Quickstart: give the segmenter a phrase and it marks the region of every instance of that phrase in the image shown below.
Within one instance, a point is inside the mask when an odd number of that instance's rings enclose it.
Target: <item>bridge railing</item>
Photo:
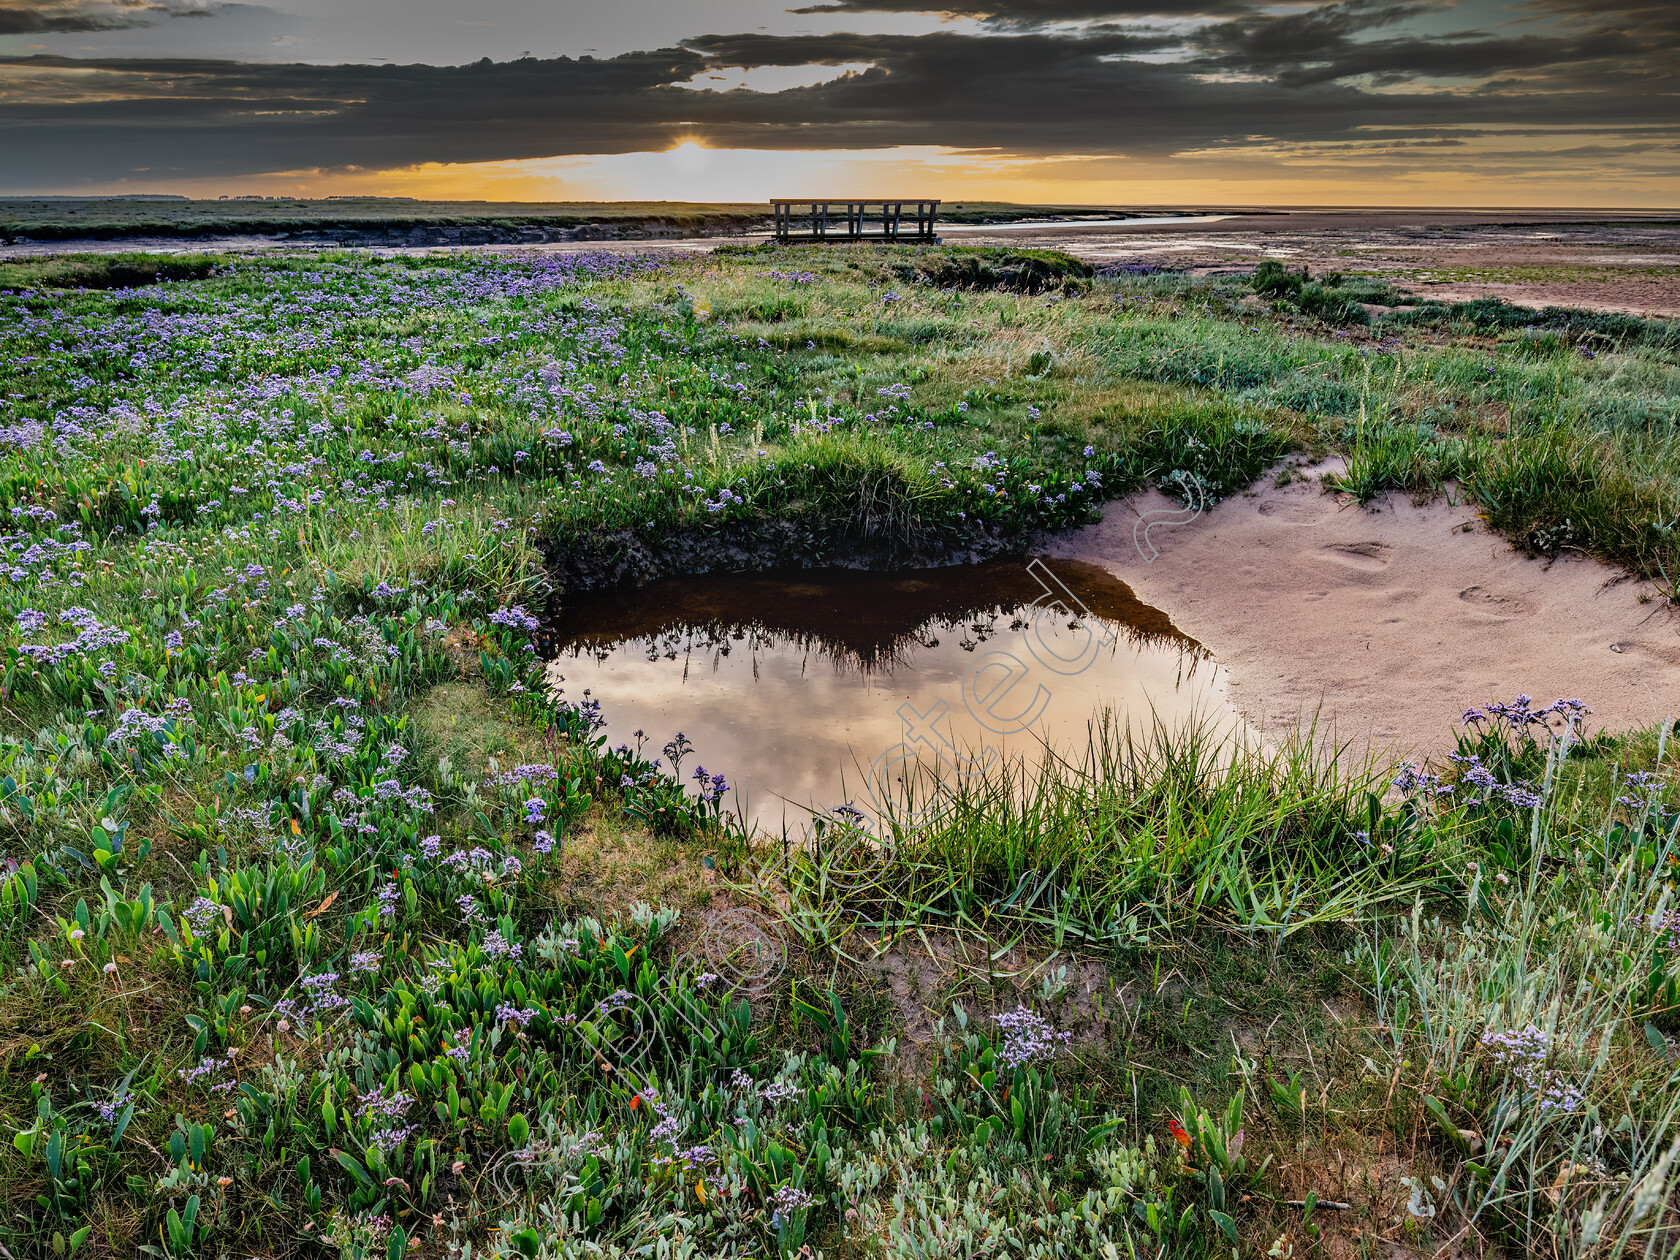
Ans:
[[[934,234],[939,200],[868,200],[772,199],[776,240],[785,243],[877,240],[912,243],[935,243],[939,238]]]

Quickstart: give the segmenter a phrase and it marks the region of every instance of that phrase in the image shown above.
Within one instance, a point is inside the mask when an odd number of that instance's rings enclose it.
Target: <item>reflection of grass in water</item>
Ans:
[[[654,636],[617,640],[610,645],[597,641],[560,646],[560,655],[590,656],[603,664],[620,644],[636,644],[649,662],[715,654],[726,657],[735,652],[774,655],[815,651],[830,661],[836,673],[889,674],[914,663],[916,650],[939,647],[941,635],[957,635],[964,651],[974,652],[993,640],[1009,641],[1010,633],[1027,627],[1017,608],[975,613],[967,620],[935,618],[889,640],[863,643],[818,631],[770,629],[756,622],[701,625],[663,631]],[[1136,626],[1098,619],[1118,640],[1135,646],[1173,649],[1193,661],[1207,659],[1207,651],[1185,636],[1159,634]]]
[[[668,580],[642,590],[581,597],[552,627],[553,640],[561,652],[589,653],[601,660],[616,645],[631,641],[644,645],[649,661],[695,652],[818,650],[841,668],[863,672],[890,671],[932,635],[960,634],[977,646],[995,635],[1027,628],[1034,600],[1048,597],[1020,560],[871,576],[848,572],[821,572]],[[1164,614],[1138,601],[1127,586],[1094,565],[1050,560],[1051,570],[1104,626],[1128,642],[1200,653],[1199,645],[1176,629]]]
[[[964,634],[966,646],[978,646],[1000,632],[995,618],[969,622],[954,622],[940,618],[886,641],[863,643],[818,631],[770,629],[753,620],[729,624],[712,623],[662,631],[651,637],[620,640],[610,646],[597,642],[561,646],[561,654],[588,655],[604,663],[618,645],[638,645],[649,662],[715,655],[727,657],[734,653],[777,655],[815,652],[828,659],[837,673],[888,674],[911,663],[915,649],[937,647],[940,632]]]

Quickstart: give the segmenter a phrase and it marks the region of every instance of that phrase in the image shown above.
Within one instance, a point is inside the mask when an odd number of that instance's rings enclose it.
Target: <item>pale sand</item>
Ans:
[[[1594,710],[1588,726],[1621,730],[1680,715],[1680,616],[1645,582],[1595,560],[1568,554],[1551,562],[1531,558],[1486,529],[1472,506],[1438,500],[1422,507],[1393,494],[1366,508],[1324,491],[1318,477],[1337,465],[1327,461],[1281,489],[1271,478],[1186,524],[1157,524],[1148,535],[1160,555],[1148,564],[1133,542],[1140,513],[1185,513],[1153,490],[1110,505],[1101,523],[1066,534],[1047,549],[1053,554],[1101,564],[1206,646],[1229,673],[1232,701],[1248,720],[1273,736],[1314,717],[1356,748],[1428,757],[1451,747],[1452,727],[1466,707],[1527,692],[1540,705],[1559,697],[1579,697]]]

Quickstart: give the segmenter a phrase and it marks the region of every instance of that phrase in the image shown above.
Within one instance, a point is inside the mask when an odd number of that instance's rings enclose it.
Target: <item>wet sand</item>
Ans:
[[[1323,491],[1317,477],[1337,465],[1328,461],[1283,488],[1269,482],[1182,525],[1156,525],[1148,535],[1159,557],[1148,563],[1133,539],[1139,514],[1180,508],[1154,491],[1111,504],[1102,522],[1066,535],[1049,548],[1052,554],[1102,564],[1209,649],[1227,672],[1231,700],[1250,722],[1270,734],[1315,720],[1358,747],[1424,756],[1450,747],[1452,726],[1466,707],[1526,693],[1542,704],[1559,697],[1579,697],[1593,710],[1588,726],[1621,730],[1680,715],[1680,615],[1647,583],[1590,558],[1567,554],[1550,562],[1529,557],[1486,529],[1471,506],[1439,500],[1421,506],[1391,495],[1366,508]]]

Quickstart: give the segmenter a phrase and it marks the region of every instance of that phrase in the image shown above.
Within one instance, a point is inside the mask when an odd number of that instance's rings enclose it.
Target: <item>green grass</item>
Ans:
[[[0,262],[0,288],[18,289],[41,286],[60,289],[108,289],[150,285],[165,281],[201,280],[213,273],[218,260],[212,256],[170,255],[164,256],[139,253],[65,256],[33,260]]]
[[[10,264],[0,295],[0,518],[9,522],[0,599],[0,1122],[0,1242],[10,1254],[347,1256],[928,1255],[1240,1255],[1386,1254],[1391,1247],[1546,1253],[1675,1254],[1671,1043],[1680,1030],[1680,965],[1670,920],[1680,829],[1670,779],[1677,732],[1655,728],[1559,742],[1534,722],[1471,727],[1424,791],[1394,789],[1395,769],[1303,736],[1235,747],[1207,729],[1099,734],[1089,757],[969,780],[934,820],[870,841],[836,820],[786,844],[747,834],[673,776],[670,750],[605,746],[588,702],[544,693],[531,616],[584,584],[757,562],[1016,552],[1148,482],[1212,500],[1242,491],[1294,449],[1343,455],[1345,492],[1467,493],[1520,546],[1581,549],[1629,564],[1673,598],[1677,349],[1669,324],[1490,304],[1418,305],[1366,278],[1104,276],[1038,252],[851,249],[732,252],[652,264],[326,255],[222,262],[155,285],[149,257]],[[1363,323],[1347,303],[1402,307]]]
[[[282,198],[195,200],[56,199],[44,201],[19,198],[0,198],[0,237],[62,240],[79,238],[184,237],[286,232],[377,231],[470,226],[513,228],[528,226],[572,227],[587,224],[640,224],[701,230],[755,226],[769,217],[764,204],[664,202],[496,203],[348,197],[319,200]]]
[[[1381,862],[1354,835],[1370,826],[1369,806],[1388,787],[1381,771],[1317,749],[1309,732],[1274,750],[1253,749],[1236,756],[1225,740],[1202,726],[1133,736],[1104,715],[1086,759],[1074,765],[1047,763],[1033,774],[962,781],[940,816],[894,833],[892,883],[877,885],[873,915],[900,929],[950,923],[996,923],[1002,930],[1047,932],[1097,948],[1129,947],[1155,933],[1190,932],[1210,917],[1242,923],[1250,933],[1283,937],[1325,921],[1340,921],[1408,902],[1427,881],[1431,862],[1404,848]],[[1420,851],[1436,856],[1436,840],[1419,839]],[[820,887],[835,880],[821,869],[812,871]],[[847,845],[843,857],[863,850]]]

